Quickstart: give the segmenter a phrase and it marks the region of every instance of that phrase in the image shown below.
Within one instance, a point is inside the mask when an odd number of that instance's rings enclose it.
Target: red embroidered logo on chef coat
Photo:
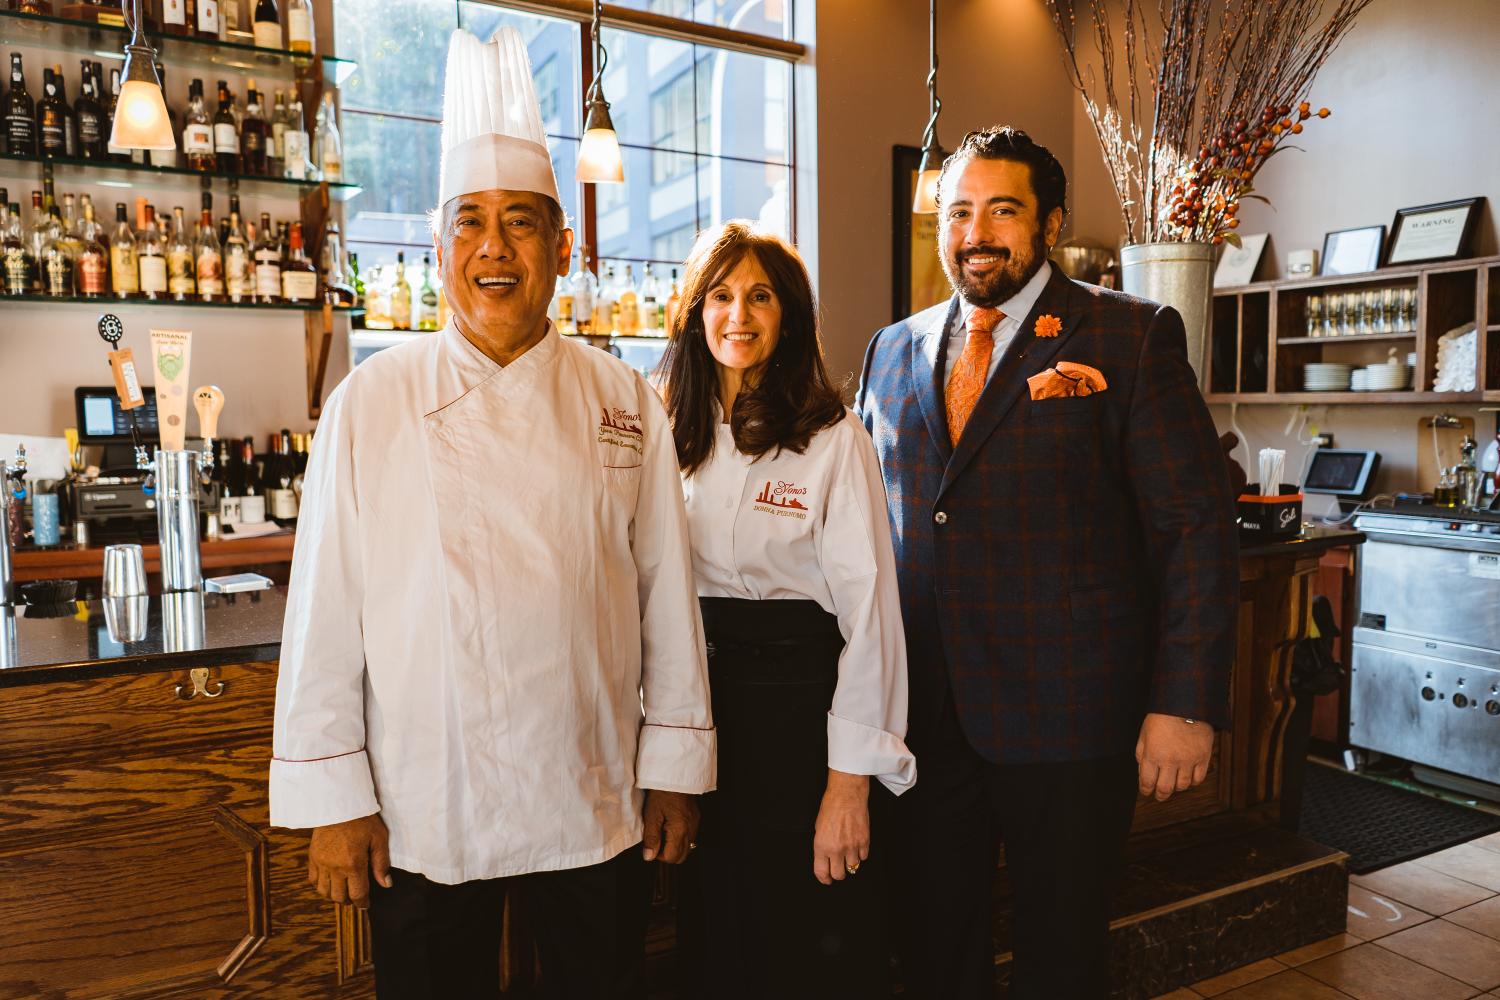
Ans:
[[[598,429],[597,442],[631,449],[639,454],[643,452],[643,431],[640,425],[641,417],[639,413],[632,413],[622,408],[600,406],[601,419]]]
[[[767,481],[761,492],[754,500],[753,509],[762,512],[782,516],[806,519],[808,507],[797,498],[807,496],[808,489],[790,482],[780,481],[774,483]]]

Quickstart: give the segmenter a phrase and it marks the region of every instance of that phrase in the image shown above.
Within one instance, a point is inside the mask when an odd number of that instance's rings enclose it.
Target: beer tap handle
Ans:
[[[224,394],[216,385],[206,385],[195,390],[193,397],[194,405],[199,419],[200,433],[204,440],[202,465],[205,469],[213,467],[214,461],[213,441],[217,438],[217,423],[224,406]]]

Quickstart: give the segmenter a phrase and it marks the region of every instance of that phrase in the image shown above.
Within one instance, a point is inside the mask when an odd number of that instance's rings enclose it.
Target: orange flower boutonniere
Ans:
[[[1034,335],[1039,338],[1053,338],[1058,336],[1062,327],[1062,322],[1058,317],[1048,314],[1044,314],[1037,319],[1034,328]]]

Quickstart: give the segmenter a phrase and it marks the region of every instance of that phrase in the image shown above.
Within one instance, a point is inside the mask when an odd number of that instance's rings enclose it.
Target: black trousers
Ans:
[[[882,918],[887,889],[882,877],[888,854],[878,825],[883,788],[871,788],[872,847],[857,874],[825,886],[813,876],[813,832],[827,778],[827,717],[838,678],[838,660],[844,644],[836,618],[811,601],[704,598],[701,602],[708,644],[711,689],[719,749],[718,790],[702,797],[698,848],[683,867],[678,914],[678,934],[683,996],[697,1000],[868,1000],[889,995],[888,947]]]
[[[1002,840],[1013,898],[1010,1000],[1105,1000],[1109,995],[1108,903],[1123,866],[1123,854],[1137,796],[1134,754],[1077,762],[997,765],[984,759],[967,743],[948,695],[935,727],[908,740],[920,768],[918,784],[895,801],[895,910],[901,925],[897,937],[906,996],[930,1000],[992,1000],[995,994],[992,891]]]
[[[393,887],[386,889],[372,880],[370,911],[378,1000],[493,1000],[498,997],[502,914],[508,892],[522,893],[537,936],[544,997],[571,1000],[644,1000],[644,946],[649,897],[649,867],[634,846],[609,861],[588,867],[445,885],[410,872],[392,870]]]

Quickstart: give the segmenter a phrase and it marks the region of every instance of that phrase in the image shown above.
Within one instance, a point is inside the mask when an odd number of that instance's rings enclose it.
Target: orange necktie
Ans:
[[[995,308],[975,307],[967,320],[968,336],[962,352],[947,382],[945,400],[950,443],[956,445],[985,385],[994,344],[992,332],[1004,318],[1004,313]]]

